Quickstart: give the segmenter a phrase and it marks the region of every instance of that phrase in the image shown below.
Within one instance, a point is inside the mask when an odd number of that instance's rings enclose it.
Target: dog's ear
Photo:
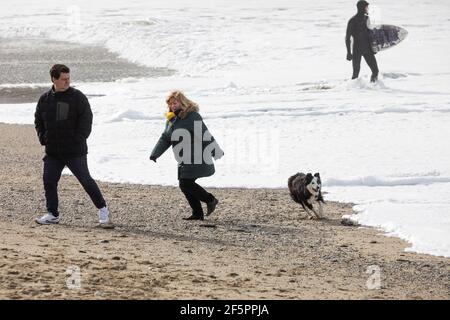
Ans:
[[[320,185],[321,181],[320,174],[319,173],[315,173],[314,176],[315,177],[316,177]]]
[[[306,179],[306,184],[308,184],[312,181],[313,177],[311,173],[308,173],[306,176],[305,181]]]

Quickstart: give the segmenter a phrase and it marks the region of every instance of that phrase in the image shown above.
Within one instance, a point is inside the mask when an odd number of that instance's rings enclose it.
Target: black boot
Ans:
[[[215,197],[214,200],[208,203],[207,204],[207,211],[206,216],[208,216],[214,211],[216,207],[219,202]]]
[[[369,82],[376,83],[378,80],[376,75],[372,75],[370,80],[371,81]]]
[[[203,215],[192,214],[190,217],[184,218],[182,219],[185,220],[204,220],[204,219]]]

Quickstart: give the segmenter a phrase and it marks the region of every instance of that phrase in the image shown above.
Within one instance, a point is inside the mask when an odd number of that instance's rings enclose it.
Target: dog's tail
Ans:
[[[288,186],[290,190],[292,187],[293,182],[295,179],[297,177],[301,174],[299,173],[294,174],[296,175],[291,176],[288,180]]]
[[[300,203],[300,202],[295,195],[293,184],[294,180],[301,174],[299,173],[296,174],[292,176],[288,179],[288,186],[290,193],[291,198],[296,202]]]

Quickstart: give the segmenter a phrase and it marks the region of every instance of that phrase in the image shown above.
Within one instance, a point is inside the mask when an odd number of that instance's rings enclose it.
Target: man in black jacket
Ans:
[[[86,96],[80,91],[70,86],[70,70],[66,65],[56,64],[50,69],[50,74],[53,85],[51,89],[40,97],[35,111],[35,126],[40,143],[45,147],[43,182],[45,191],[47,213],[35,221],[40,224],[59,224],[58,197],[57,188],[64,166],[68,167],[81,184],[99,210],[99,221],[101,226],[106,226],[110,224],[109,212],[104,199],[96,183],[90,175],[87,163],[87,154],[88,150],[86,140],[89,136],[92,128],[92,112]]]
[[[365,1],[358,1],[357,6],[358,11],[356,15],[351,18],[348,23],[346,35],[347,60],[353,62],[353,74],[352,79],[358,78],[360,70],[361,57],[363,56],[372,72],[371,78],[371,82],[376,82],[379,72],[375,56],[371,47],[368,12],[368,7],[369,3]],[[353,52],[351,49],[351,36],[353,39]]]

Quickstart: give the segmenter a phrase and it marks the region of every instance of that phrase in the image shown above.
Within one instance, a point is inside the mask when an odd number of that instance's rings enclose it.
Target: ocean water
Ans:
[[[38,2],[18,0],[0,11],[0,39],[47,39],[102,46],[131,62],[150,68],[170,69],[174,72],[164,76],[128,77],[111,82],[81,82],[72,74],[73,83],[91,97],[90,101],[94,112],[94,130],[89,140],[91,172],[96,179],[113,182],[176,185],[176,164],[169,150],[154,164],[148,157],[164,126],[165,98],[169,90],[180,89],[199,104],[207,126],[225,151],[225,157],[216,162],[216,175],[201,180],[205,186],[285,188],[289,176],[297,172],[320,172],[328,200],[348,201],[357,204],[355,208],[359,213],[351,218],[411,242],[410,251],[450,257],[450,105],[450,47],[447,40],[450,36],[450,2],[404,1],[393,2],[384,0],[371,3],[372,23],[400,25],[409,31],[408,38],[397,46],[376,55],[381,72],[379,84],[369,84],[370,71],[363,61],[360,80],[350,81],[351,63],[346,61],[345,32],[347,21],[355,12],[355,3],[343,0],[311,1],[192,1],[188,4],[181,1],[74,1],[67,3],[51,0]],[[0,122],[33,123],[34,104],[0,105]],[[44,83],[24,83],[20,86],[36,86]],[[17,84],[1,83],[0,88]]]

